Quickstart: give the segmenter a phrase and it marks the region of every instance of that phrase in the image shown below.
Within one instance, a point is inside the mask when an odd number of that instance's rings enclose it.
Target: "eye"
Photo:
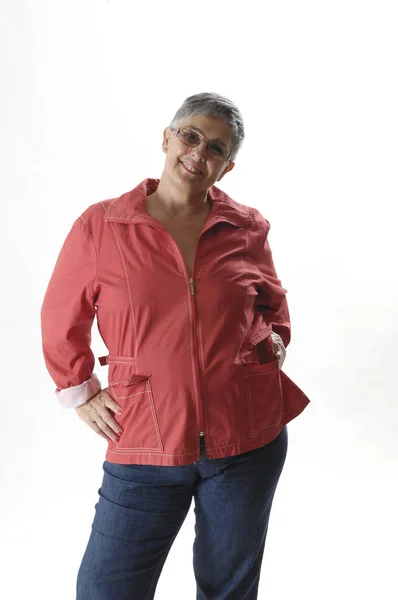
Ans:
[[[190,132],[184,132],[183,134],[185,138],[189,141],[194,142],[199,140],[199,138],[196,133]]]
[[[222,147],[215,144],[213,144],[209,146],[210,150],[216,154],[223,155],[223,149]]]

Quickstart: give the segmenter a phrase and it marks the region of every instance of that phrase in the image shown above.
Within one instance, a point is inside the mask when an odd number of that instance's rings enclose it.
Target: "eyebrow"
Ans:
[[[227,144],[221,139],[219,138],[214,138],[214,139],[210,141],[215,142],[217,142],[224,146],[226,148],[228,148]],[[203,132],[197,127],[190,125],[185,126],[190,129],[192,129],[202,134],[203,136]]]

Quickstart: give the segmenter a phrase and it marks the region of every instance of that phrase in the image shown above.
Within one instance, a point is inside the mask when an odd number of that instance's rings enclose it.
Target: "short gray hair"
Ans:
[[[231,160],[235,160],[244,138],[244,129],[242,116],[238,108],[227,98],[216,93],[199,93],[186,98],[181,106],[177,111],[170,124],[169,127],[173,129],[177,129],[181,121],[195,114],[207,116],[211,116],[219,118],[229,125],[232,131],[233,137],[233,146],[231,150]]]

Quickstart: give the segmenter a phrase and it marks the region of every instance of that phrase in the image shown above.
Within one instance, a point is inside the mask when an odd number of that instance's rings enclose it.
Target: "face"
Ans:
[[[182,184],[194,188],[195,191],[206,190],[219,180],[236,165],[233,161],[223,161],[208,155],[206,143],[202,142],[199,146],[191,147],[183,143],[176,135],[176,132],[167,127],[164,131],[162,149],[166,153],[165,170],[172,179],[176,179]],[[180,127],[194,127],[202,134],[206,141],[216,143],[223,142],[226,146],[229,154],[232,148],[233,139],[230,127],[223,121],[215,117],[209,117],[201,115],[193,115],[180,122]],[[182,163],[188,164],[200,170],[201,174],[194,174],[188,171]]]

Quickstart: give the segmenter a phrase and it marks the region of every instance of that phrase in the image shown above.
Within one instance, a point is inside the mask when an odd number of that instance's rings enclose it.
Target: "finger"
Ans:
[[[122,410],[122,408],[108,393],[105,398],[105,406],[109,409],[114,413],[116,414],[120,414]]]
[[[108,388],[106,388],[101,391],[101,399],[104,405],[115,413],[119,413],[122,409],[122,408],[112,397],[108,392]]]
[[[104,433],[100,430],[97,432],[99,436],[106,440],[108,443],[110,440],[110,438]]]
[[[116,421],[109,409],[105,407],[100,413],[101,416],[103,420],[116,434],[120,436],[123,431],[123,429],[120,424]]]
[[[121,407],[114,400],[110,395],[107,388],[104,389],[97,393],[96,400],[96,404],[103,406],[107,406],[113,410],[113,412],[117,412],[119,411]]]
[[[101,429],[96,422],[90,421],[86,421],[86,422],[94,432],[104,439],[109,442],[111,440]]]
[[[101,417],[96,418],[96,423],[102,432],[108,436],[108,438],[109,438],[115,442],[119,442],[120,436],[109,426],[107,424]],[[120,426],[119,429],[120,431]]]

